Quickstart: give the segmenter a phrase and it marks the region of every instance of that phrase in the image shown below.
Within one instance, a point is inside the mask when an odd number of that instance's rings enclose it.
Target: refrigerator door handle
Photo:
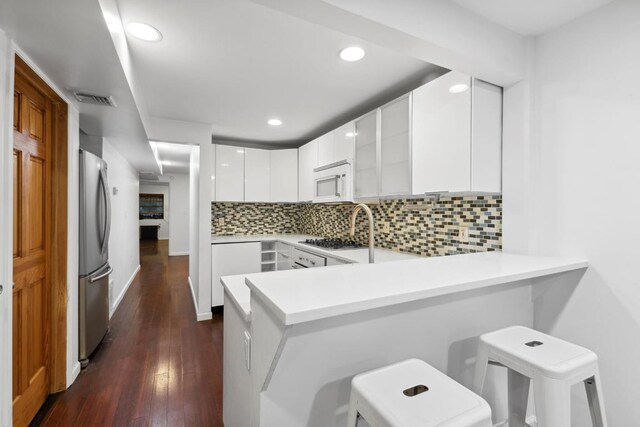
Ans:
[[[94,277],[92,277],[89,279],[89,283],[93,283],[98,281],[108,276],[113,272],[113,269],[110,265],[108,269],[105,273],[104,273]]]
[[[111,223],[111,210],[109,192],[105,174],[102,168],[100,171],[100,179],[99,179],[102,189],[104,197],[105,205],[105,223],[103,229],[103,235],[101,247],[101,253],[105,253],[107,246],[110,234]]]

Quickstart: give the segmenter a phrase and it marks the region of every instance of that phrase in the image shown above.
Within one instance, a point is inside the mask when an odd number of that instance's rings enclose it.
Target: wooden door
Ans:
[[[14,178],[14,205],[13,274],[14,278],[13,299],[13,414],[14,426],[19,427],[28,425],[46,399],[50,388],[49,356],[50,322],[50,276],[49,272],[51,212],[51,170],[50,159],[52,135],[52,121],[53,105],[49,99],[20,74],[16,74],[14,98],[14,149],[13,156]]]

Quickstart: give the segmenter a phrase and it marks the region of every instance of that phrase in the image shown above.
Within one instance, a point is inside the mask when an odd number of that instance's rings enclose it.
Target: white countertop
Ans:
[[[350,265],[247,275],[246,282],[251,291],[251,298],[260,298],[284,324],[289,325],[412,301],[498,285],[558,273],[586,268],[589,264],[585,260],[510,254],[501,252],[490,252],[440,257],[422,258],[377,264],[356,264]]]
[[[368,248],[330,250],[302,243],[301,242],[307,239],[319,239],[320,237],[308,235],[282,234],[276,234],[274,235],[254,235],[220,236],[212,236],[211,239],[212,244],[221,244],[264,241],[280,241],[308,251],[335,258],[352,263],[368,263]],[[422,258],[414,254],[399,252],[381,248],[375,248],[374,253],[374,258],[376,263]]]
[[[350,263],[368,263],[368,248],[344,250],[329,250],[301,243],[299,242],[309,239],[317,239],[317,236],[288,234],[277,234],[275,235],[243,235],[221,236],[211,236],[211,244],[220,244],[267,241],[280,241],[316,253],[344,260]],[[242,312],[246,322],[250,321],[251,315],[250,301],[251,295],[250,290],[245,283],[245,275],[223,276],[221,281],[231,299]],[[398,252],[380,248],[376,248],[374,254],[376,263],[382,263],[386,262],[422,258],[416,255]],[[273,274],[276,272],[266,272],[259,275]],[[301,272],[304,270],[288,270],[292,272]],[[336,267],[323,267],[314,270]]]

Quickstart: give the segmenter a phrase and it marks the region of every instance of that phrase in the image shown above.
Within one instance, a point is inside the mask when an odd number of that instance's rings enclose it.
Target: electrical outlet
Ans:
[[[220,217],[219,219],[218,217],[218,225],[220,226],[224,226],[225,224],[225,222],[224,217]]]
[[[386,233],[390,233],[390,224],[388,222],[384,222],[386,223],[383,223],[383,232]]]
[[[469,241],[469,227],[467,226],[460,226],[458,230],[458,240],[463,243],[468,243]]]

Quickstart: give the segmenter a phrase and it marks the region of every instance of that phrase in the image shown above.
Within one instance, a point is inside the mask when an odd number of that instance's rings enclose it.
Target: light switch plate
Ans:
[[[390,224],[387,222],[386,221],[383,225],[383,232],[386,233],[390,233]]]
[[[218,218],[218,225],[220,226],[224,226],[225,222],[224,218],[222,217],[220,218]]]

